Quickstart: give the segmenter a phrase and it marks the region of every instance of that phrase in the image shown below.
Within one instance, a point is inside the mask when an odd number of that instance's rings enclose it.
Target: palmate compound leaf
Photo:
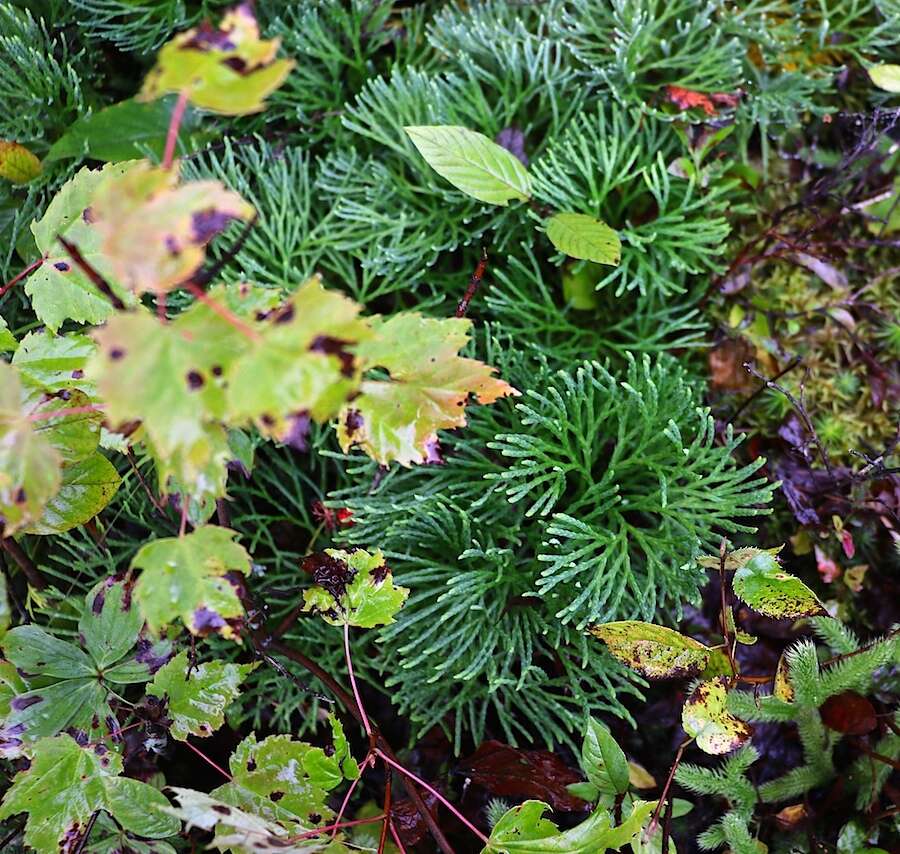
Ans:
[[[794,619],[823,613],[824,609],[813,591],[797,578],[784,571],[773,554],[763,553],[753,557],[742,566],[736,570],[732,584],[734,594],[755,611],[773,619]]]
[[[227,638],[235,637],[232,623],[242,619],[244,612],[235,584],[225,576],[231,572],[247,574],[250,569],[250,557],[244,548],[234,541],[236,531],[208,524],[180,537],[154,540],[144,545],[133,558],[131,568],[143,570],[134,587],[134,599],[150,629],[156,633],[179,618],[193,634],[204,635],[216,632]]]
[[[174,738],[184,741],[191,735],[208,737],[224,723],[225,708],[240,695],[240,685],[257,664],[234,664],[216,660],[189,666],[188,654],[184,650],[159,669],[146,689],[148,694],[166,699],[167,717],[171,720],[170,733]]]
[[[350,755],[340,722],[332,716],[330,720],[334,736],[332,754],[328,755],[323,748],[294,740],[289,735],[272,735],[258,743],[255,734],[251,734],[238,745],[228,762],[232,780],[210,793],[215,798],[265,819],[278,822],[292,831],[318,826],[334,814],[326,803],[327,793],[346,780],[357,779],[360,768]]]
[[[1,643],[7,662],[21,674],[16,681],[4,680],[4,695],[8,702],[0,728],[0,755],[9,758],[32,752],[38,739],[53,736],[67,728],[88,732],[99,729],[104,731],[117,727],[108,704],[118,685],[145,682],[171,654],[171,645],[165,641],[155,644],[141,636],[143,619],[132,605],[129,590],[123,582],[111,578],[100,582],[88,592],[79,626],[79,645],[58,638],[33,625],[19,626],[9,631]]]
[[[387,380],[363,379],[360,394],[344,407],[339,416],[338,437],[344,451],[357,446],[384,466],[395,460],[405,466],[415,463],[440,461],[437,430],[461,427],[466,424],[465,407],[471,394],[482,404],[489,404],[504,396],[519,394],[509,384],[493,376],[494,369],[479,361],[458,356],[458,352],[466,344],[471,322],[461,318],[434,319],[413,313],[403,313],[387,319],[372,318],[374,336],[357,347],[355,352],[365,367],[380,367],[390,374]]]
[[[666,627],[638,621],[619,621],[592,626],[589,631],[604,642],[612,655],[627,666],[649,679],[661,679],[682,678],[699,674],[709,663],[711,650],[697,641]]]
[[[225,14],[217,28],[207,23],[177,36],[160,50],[156,64],[146,78],[139,96],[139,100],[151,100],[169,93],[186,93],[191,103],[200,108],[228,115],[240,115],[261,111],[265,106],[265,98],[284,81],[294,64],[291,60],[275,60],[281,40],[260,40],[258,25],[250,2],[244,2]]]
[[[100,249],[116,280],[136,293],[167,291],[190,278],[205,261],[205,246],[233,220],[249,220],[255,216],[255,209],[236,193],[226,189],[219,181],[209,180],[180,183],[177,163],[172,169],[155,166],[148,161],[138,161],[124,173],[107,175],[97,186],[91,205],[95,231],[101,236]]]
[[[434,170],[458,189],[477,200],[492,204],[506,206],[510,200],[526,201],[531,195],[531,180],[527,169],[517,157],[482,134],[459,126],[410,126],[403,128],[421,155]]]
[[[120,777],[123,767],[121,758],[101,744],[81,747],[69,734],[43,739],[34,745],[34,754],[29,768],[17,773],[0,806],[0,818],[5,819],[20,813],[27,813],[24,842],[40,854],[57,854],[75,849],[94,811],[101,808],[115,819],[122,828],[139,836],[155,839],[168,837],[178,832],[179,824],[169,812],[169,802],[159,790],[137,780]]]
[[[347,297],[323,287],[319,276],[314,276],[300,286],[284,305],[269,313],[265,321],[257,326],[259,338],[253,341],[228,377],[227,412],[231,423],[251,421],[265,434],[286,441],[298,422],[307,423],[309,418],[321,422],[333,417],[350,394],[359,386],[359,368],[351,350],[371,337],[369,322],[359,317],[360,307]]]
[[[710,680],[699,682],[685,702],[682,711],[682,726],[686,733],[696,739],[697,746],[706,753],[719,755],[731,752],[747,742],[753,731],[749,724],[737,718],[727,710],[727,692],[728,680],[723,675]]]
[[[37,177],[41,171],[41,162],[33,153],[20,144],[10,141],[0,140],[0,177],[15,184],[25,184]]]
[[[22,408],[24,392],[16,370],[7,363],[0,361],[0,535],[9,536],[39,518],[47,504],[58,492],[62,479],[61,469],[62,457],[46,436],[36,430],[36,422],[30,421]]]
[[[552,216],[545,224],[546,235],[556,249],[573,258],[614,266],[618,266],[621,255],[621,243],[616,231],[603,222],[584,214],[565,212]]]
[[[350,850],[339,841],[330,841],[327,835],[321,838],[292,839],[290,832],[279,824],[225,803],[207,794],[194,790],[177,787],[168,787],[176,798],[177,806],[169,808],[170,814],[183,821],[187,829],[196,828],[216,832],[210,847],[224,852],[229,851],[238,854],[271,854],[277,850],[281,854],[315,854],[320,851],[329,854],[344,854]]]
[[[330,625],[369,628],[394,622],[394,615],[400,610],[409,594],[408,588],[394,586],[392,575],[380,550],[370,553],[362,549],[347,551],[328,549],[321,555],[314,555],[307,558],[306,566],[312,569],[315,585],[304,592],[304,610],[318,614]]]
[[[616,827],[612,827],[610,813],[603,809],[596,810],[585,821],[573,828],[563,831],[543,816],[550,806],[542,801],[529,800],[505,813],[494,826],[487,844],[481,854],[600,854],[608,850],[616,850],[636,839],[655,808],[655,803],[635,800],[631,814]]]
[[[98,324],[110,317],[114,310],[109,300],[99,292],[82,269],[74,262],[57,237],[62,236],[75,245],[88,263],[109,281],[112,288],[127,305],[134,305],[134,298],[115,282],[108,262],[101,249],[101,235],[94,226],[91,206],[96,188],[108,177],[122,175],[135,166],[134,161],[107,165],[99,170],[82,169],[59,189],[40,220],[32,223],[31,228],[38,250],[44,257],[44,262],[27,280],[25,288],[37,317],[54,333],[69,318],[79,323]]]

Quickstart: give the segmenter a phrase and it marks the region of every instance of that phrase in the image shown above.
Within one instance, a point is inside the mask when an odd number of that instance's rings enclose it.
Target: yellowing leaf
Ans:
[[[754,547],[745,547],[726,553],[724,568],[728,571],[734,571],[745,565],[751,559],[759,555],[769,555],[773,557],[777,556],[783,549],[783,545],[770,549],[761,549]],[[705,568],[718,569],[720,565],[720,557],[716,555],[706,555],[697,558],[697,563]]]
[[[131,566],[143,570],[135,585],[133,596],[149,627],[156,633],[179,617],[193,634],[203,635],[216,632],[227,638],[234,637],[234,629],[230,622],[242,618],[244,611],[234,585],[224,576],[228,572],[249,573],[251,559],[244,548],[235,542],[236,533],[226,528],[205,525],[182,537],[155,540],[144,545],[133,558]]]
[[[121,827],[139,836],[153,839],[164,838],[178,832],[178,822],[172,819],[167,799],[159,790],[137,780],[117,776],[123,771],[122,758],[102,745],[82,747],[68,734],[41,740],[35,745],[34,756],[28,768],[17,773],[0,807],[0,818],[6,819],[19,813],[27,813],[24,842],[40,854],[54,854],[74,848],[72,842],[84,833],[93,812],[98,809],[107,811]]]
[[[189,667],[187,651],[182,651],[157,671],[152,682],[147,685],[147,693],[166,700],[166,715],[171,720],[170,733],[175,739],[183,741],[190,735],[208,737],[224,723],[225,709],[240,695],[240,685],[257,664],[246,664],[240,665],[221,661],[201,662]]]
[[[431,167],[455,187],[470,196],[486,203],[505,206],[513,199],[525,202],[531,195],[530,177],[526,168],[516,156],[484,135],[461,126],[411,126],[403,128],[420,153]]]
[[[91,207],[96,230],[102,237],[101,248],[116,279],[136,293],[167,291],[190,278],[205,261],[205,246],[233,220],[250,220],[255,214],[255,209],[238,195],[212,180],[179,183],[177,168],[165,169],[142,160],[123,174],[111,174],[97,187]]]
[[[773,696],[786,702],[793,702],[795,695],[795,691],[790,679],[789,666],[785,655],[783,652],[779,659],[775,673],[773,689]]]
[[[108,281],[115,292],[126,304],[133,305],[133,297],[121,289],[113,279],[110,267],[101,249],[101,236],[93,226],[92,200],[97,187],[106,177],[123,174],[134,166],[133,162],[107,164],[102,170],[82,169],[61,187],[39,221],[32,222],[31,229],[38,249],[44,257],[44,262],[28,279],[25,289],[32,301],[32,306],[39,319],[54,333],[67,318],[80,323],[99,324],[112,315],[113,308],[108,299],[102,295],[57,239],[60,235],[76,246],[86,261]]]
[[[870,78],[875,85],[884,90],[893,93],[900,93],[900,65],[892,64],[880,64],[871,67],[868,71]]]
[[[813,591],[797,578],[784,571],[774,556],[770,554],[761,554],[754,557],[735,572],[732,585],[734,593],[751,608],[761,614],[776,619],[793,619],[823,613],[823,607]]]
[[[34,429],[36,422],[31,422],[22,408],[23,390],[15,368],[0,360],[0,535],[9,536],[41,517],[46,505],[58,492],[61,482],[61,456],[48,439]]]
[[[157,63],[147,76],[138,100],[151,100],[169,93],[185,93],[195,106],[225,115],[241,115],[259,111],[265,108],[264,99],[284,81],[294,64],[291,60],[275,60],[281,40],[260,40],[259,28],[250,3],[242,3],[224,15],[217,29],[207,23],[179,35],[163,47],[157,56]]]
[[[406,313],[385,320],[373,319],[374,337],[357,347],[356,352],[365,366],[382,368],[390,374],[387,380],[365,379],[361,385],[361,393],[343,408],[339,417],[338,438],[344,450],[359,447],[384,466],[395,460],[405,465],[440,460],[437,431],[466,425],[465,406],[471,394],[481,403],[489,404],[506,395],[517,395],[518,391],[493,375],[494,369],[484,363],[456,355],[467,341],[470,321],[456,318],[442,319],[427,318],[415,313]]]
[[[592,626],[589,631],[604,642],[612,655],[627,666],[650,679],[682,678],[699,674],[708,665],[711,650],[697,641],[666,627],[638,621],[619,621]]]
[[[621,255],[621,244],[617,232],[601,221],[583,214],[565,212],[554,215],[545,224],[546,234],[555,248],[573,258],[614,266],[618,266]]]
[[[365,628],[392,623],[394,615],[400,610],[409,593],[408,588],[394,586],[391,572],[380,550],[370,553],[359,548],[351,552],[329,549],[322,555],[311,555],[305,564],[312,572],[315,585],[304,592],[304,610],[319,614],[329,625],[348,625]]]
[[[359,371],[352,349],[371,335],[368,324],[358,317],[360,307],[347,297],[324,288],[319,277],[315,276],[302,285],[283,306],[273,311],[264,324],[257,325],[259,339],[249,344],[248,351],[228,377],[227,406],[228,416],[234,424],[252,420],[266,434],[284,440],[291,429],[291,419],[306,418],[322,422],[334,416],[358,383]]]
[[[14,142],[0,140],[0,177],[16,184],[25,184],[37,177],[41,171],[41,162],[35,155],[22,145]]]
[[[745,743],[752,734],[752,729],[748,724],[727,712],[727,679],[721,676],[708,681],[700,682],[685,702],[682,712],[682,725],[686,733],[695,738],[698,747],[708,754],[718,755],[730,752]]]

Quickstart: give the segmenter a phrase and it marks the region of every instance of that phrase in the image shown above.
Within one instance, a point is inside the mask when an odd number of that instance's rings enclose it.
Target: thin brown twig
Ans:
[[[14,286],[20,281],[26,277],[44,263],[45,259],[43,257],[28,265],[0,289],[0,298],[4,295]]]
[[[83,851],[96,823],[100,810],[95,810],[91,816],[84,832],[79,840],[78,844],[73,853],[74,854],[82,854]]]
[[[392,773],[389,768],[386,773],[385,788],[385,792],[383,804],[383,808],[384,820],[382,826],[377,854],[383,854],[386,845],[391,816],[392,778]]]
[[[764,383],[747,398],[743,402],[727,420],[725,423],[730,424],[745,410],[747,406],[761,394],[767,387]],[[802,363],[802,358],[798,356],[791,363],[772,378],[773,382],[780,379],[795,368]]]
[[[673,782],[675,774],[679,765],[684,752],[688,745],[692,743],[694,739],[692,737],[686,739],[679,745],[671,768],[659,800],[655,809],[651,820],[647,827],[646,833],[648,837],[653,835],[659,823],[659,818]]]
[[[72,259],[82,270],[91,282],[109,301],[116,310],[126,310],[126,306],[119,296],[113,291],[111,286],[99,272],[85,259],[77,246],[58,234],[57,238]]]
[[[0,538],[0,546],[12,559],[19,567],[25,576],[29,585],[36,590],[45,590],[48,586],[48,582],[29,556],[23,550],[16,541],[11,538]]]
[[[482,246],[480,259],[471,277],[467,288],[462,298],[458,304],[455,314],[456,319],[465,317],[472,299],[475,295],[481,283],[487,266],[488,256],[486,247]]]

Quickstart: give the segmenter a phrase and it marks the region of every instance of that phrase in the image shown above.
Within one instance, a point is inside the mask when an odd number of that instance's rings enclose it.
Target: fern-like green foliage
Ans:
[[[356,524],[344,534],[349,542],[361,544],[378,538],[399,582],[413,591],[396,624],[381,630],[377,663],[402,706],[426,728],[451,714],[457,730],[482,734],[488,715],[498,717],[509,739],[536,735],[549,741],[569,740],[578,729],[579,708],[623,710],[618,699],[626,689],[624,671],[580,630],[589,621],[653,614],[658,607],[677,604],[695,595],[702,577],[691,559],[725,531],[749,530],[740,519],[762,513],[772,487],[752,476],[759,463],[741,469],[732,462],[733,439],[714,447],[708,415],[699,409],[685,372],[670,358],[631,360],[618,377],[597,362],[558,372],[541,362],[489,345],[489,352],[513,384],[532,387],[521,402],[475,411],[465,432],[446,436],[443,465],[388,474],[372,489],[373,468],[365,466],[355,475],[358,486],[335,494],[334,502],[351,507]]]

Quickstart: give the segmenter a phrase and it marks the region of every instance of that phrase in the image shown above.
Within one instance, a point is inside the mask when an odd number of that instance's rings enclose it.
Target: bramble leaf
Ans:
[[[0,818],[5,819],[22,812],[28,813],[24,842],[40,854],[56,854],[67,849],[83,834],[94,810],[104,809],[126,830],[143,837],[162,838],[178,832],[179,825],[168,813],[170,804],[162,793],[146,783],[118,776],[123,767],[121,758],[100,744],[93,748],[80,746],[70,735],[43,739],[36,744],[30,767],[17,773],[0,806]]]
[[[589,781],[601,789],[606,789],[611,783],[612,791],[621,794],[629,790],[629,766],[624,753],[606,726],[591,717],[589,719],[582,748],[581,766]]]
[[[882,63],[871,67],[867,70],[873,83],[878,87],[886,91],[893,93],[900,93],[900,65]]]
[[[546,235],[556,249],[573,258],[614,266],[618,266],[621,255],[621,243],[616,231],[603,222],[584,214],[565,212],[552,216],[545,224]]]
[[[487,844],[482,850],[482,854],[596,854],[628,844],[636,838],[655,807],[655,802],[635,801],[631,814],[617,827],[611,827],[610,813],[603,809],[598,809],[579,825],[564,831],[543,816],[550,806],[540,801],[529,800],[505,813],[494,826]]]
[[[432,168],[455,187],[473,198],[486,203],[506,206],[511,199],[526,201],[531,195],[531,178],[526,168],[517,157],[482,134],[459,126],[410,126],[403,128],[421,155]]]
[[[147,685],[147,693],[167,700],[167,715],[172,721],[170,731],[174,738],[184,741],[191,734],[206,738],[224,724],[224,711],[240,694],[240,685],[257,664],[245,664],[241,665],[219,661],[199,663],[189,669],[187,652],[182,651],[157,671],[152,682]]]
[[[291,830],[317,825],[334,814],[326,803],[327,793],[346,779],[356,779],[360,770],[346,748],[328,757],[323,749],[293,739],[287,735],[272,735],[258,743],[252,732],[236,748],[229,761],[232,781],[214,790],[211,795],[226,803],[257,815],[267,820],[278,821]],[[341,727],[335,718],[331,718],[332,727]],[[346,777],[341,767],[346,764]]]
[[[57,492],[61,483],[61,456],[45,435],[36,431],[33,424],[22,410],[23,389],[15,368],[0,360],[0,535],[9,536],[39,518],[48,502]]]
[[[292,427],[292,419],[312,419],[321,422],[333,417],[358,384],[359,370],[350,349],[370,336],[369,325],[358,316],[360,307],[347,297],[324,288],[316,275],[303,284],[282,307],[275,309],[259,328],[259,340],[251,343],[248,351],[235,366],[228,378],[227,406],[229,418],[237,422],[254,421],[264,434],[285,440]]]
[[[179,805],[168,809],[170,813],[183,821],[188,829],[193,827],[216,832],[210,847],[223,851],[229,851],[240,854],[269,854],[276,850],[282,854],[311,854],[327,850],[328,854],[342,854],[349,850],[339,842],[329,842],[327,837],[321,842],[314,839],[302,839],[292,843],[288,838],[291,834],[281,825],[222,802],[205,793],[180,787],[169,787]]]
[[[823,607],[813,591],[800,580],[783,570],[775,557],[770,554],[760,554],[752,558],[735,572],[732,585],[734,593],[754,611],[775,619],[795,619],[822,613]]]
[[[357,346],[356,353],[365,366],[382,368],[390,374],[387,380],[363,379],[360,394],[344,407],[339,417],[338,437],[344,451],[357,446],[384,466],[395,460],[406,466],[416,463],[440,461],[437,430],[466,425],[465,407],[470,395],[475,395],[480,403],[489,404],[504,396],[519,394],[509,384],[493,376],[494,368],[476,360],[460,357],[457,352],[466,344],[471,323],[461,318],[436,319],[424,317],[416,313],[404,313],[385,320],[373,319],[374,337]]]
[[[109,174],[98,184],[91,205],[96,231],[102,239],[100,247],[116,280],[136,293],[167,291],[190,278],[204,264],[206,245],[233,220],[248,220],[255,216],[255,209],[236,193],[227,189],[218,181],[210,180],[179,183],[178,167],[167,169],[155,166],[148,161],[138,161],[126,172]]]
[[[110,267],[101,247],[101,236],[93,225],[92,200],[98,185],[108,177],[122,175],[134,166],[134,161],[107,165],[100,170],[82,169],[61,187],[39,221],[33,222],[31,228],[38,250],[44,257],[44,262],[28,279],[25,289],[32,301],[32,307],[40,320],[54,333],[67,318],[79,323],[100,324],[113,314],[113,307],[106,297],[102,295],[57,239],[60,235],[75,245],[88,263],[109,281],[116,294],[128,305],[134,305],[134,299],[113,280]]]
[[[282,84],[293,66],[293,61],[275,59],[280,43],[280,39],[264,40],[259,39],[259,28],[250,3],[242,3],[223,16],[217,29],[207,23],[178,35],[160,50],[155,67],[147,75],[138,100],[152,100],[168,93],[185,93],[196,107],[227,115],[240,115],[257,112],[265,108],[265,98]]]
[[[230,622],[242,618],[244,611],[235,586],[225,575],[229,572],[248,573],[250,569],[250,557],[242,546],[235,542],[236,533],[226,528],[207,525],[181,537],[160,539],[145,544],[132,559],[131,567],[143,570],[135,585],[133,596],[150,629],[156,633],[179,617],[193,634],[203,635],[216,632],[227,638],[234,637],[234,629]]]
[[[315,555],[307,559],[312,564],[315,586],[304,591],[304,610],[319,614],[327,623],[337,626],[348,625],[363,628],[369,628],[394,622],[394,615],[400,610],[409,593],[407,588],[395,586],[389,569],[380,550],[370,553],[359,548],[352,552],[329,549],[322,555]]]
[[[727,711],[727,678],[720,676],[708,681],[699,682],[684,704],[682,711],[682,725],[686,733],[696,739],[697,746],[706,753],[718,755],[730,752],[745,743],[752,735],[752,727]]]
[[[41,162],[33,153],[23,146],[15,142],[0,140],[0,177],[14,184],[25,184],[37,177],[41,171]]]
[[[707,665],[710,657],[710,649],[695,640],[666,627],[638,621],[621,621],[592,626],[589,632],[605,642],[611,654],[627,666],[649,679],[661,679],[682,678],[699,674]]]
[[[11,361],[18,371],[23,385],[33,387],[53,394],[63,391],[80,391],[90,398],[94,388],[84,377],[84,370],[90,357],[95,351],[96,347],[92,339],[86,335],[71,333],[63,335],[53,335],[43,331],[29,333],[22,338]]]

